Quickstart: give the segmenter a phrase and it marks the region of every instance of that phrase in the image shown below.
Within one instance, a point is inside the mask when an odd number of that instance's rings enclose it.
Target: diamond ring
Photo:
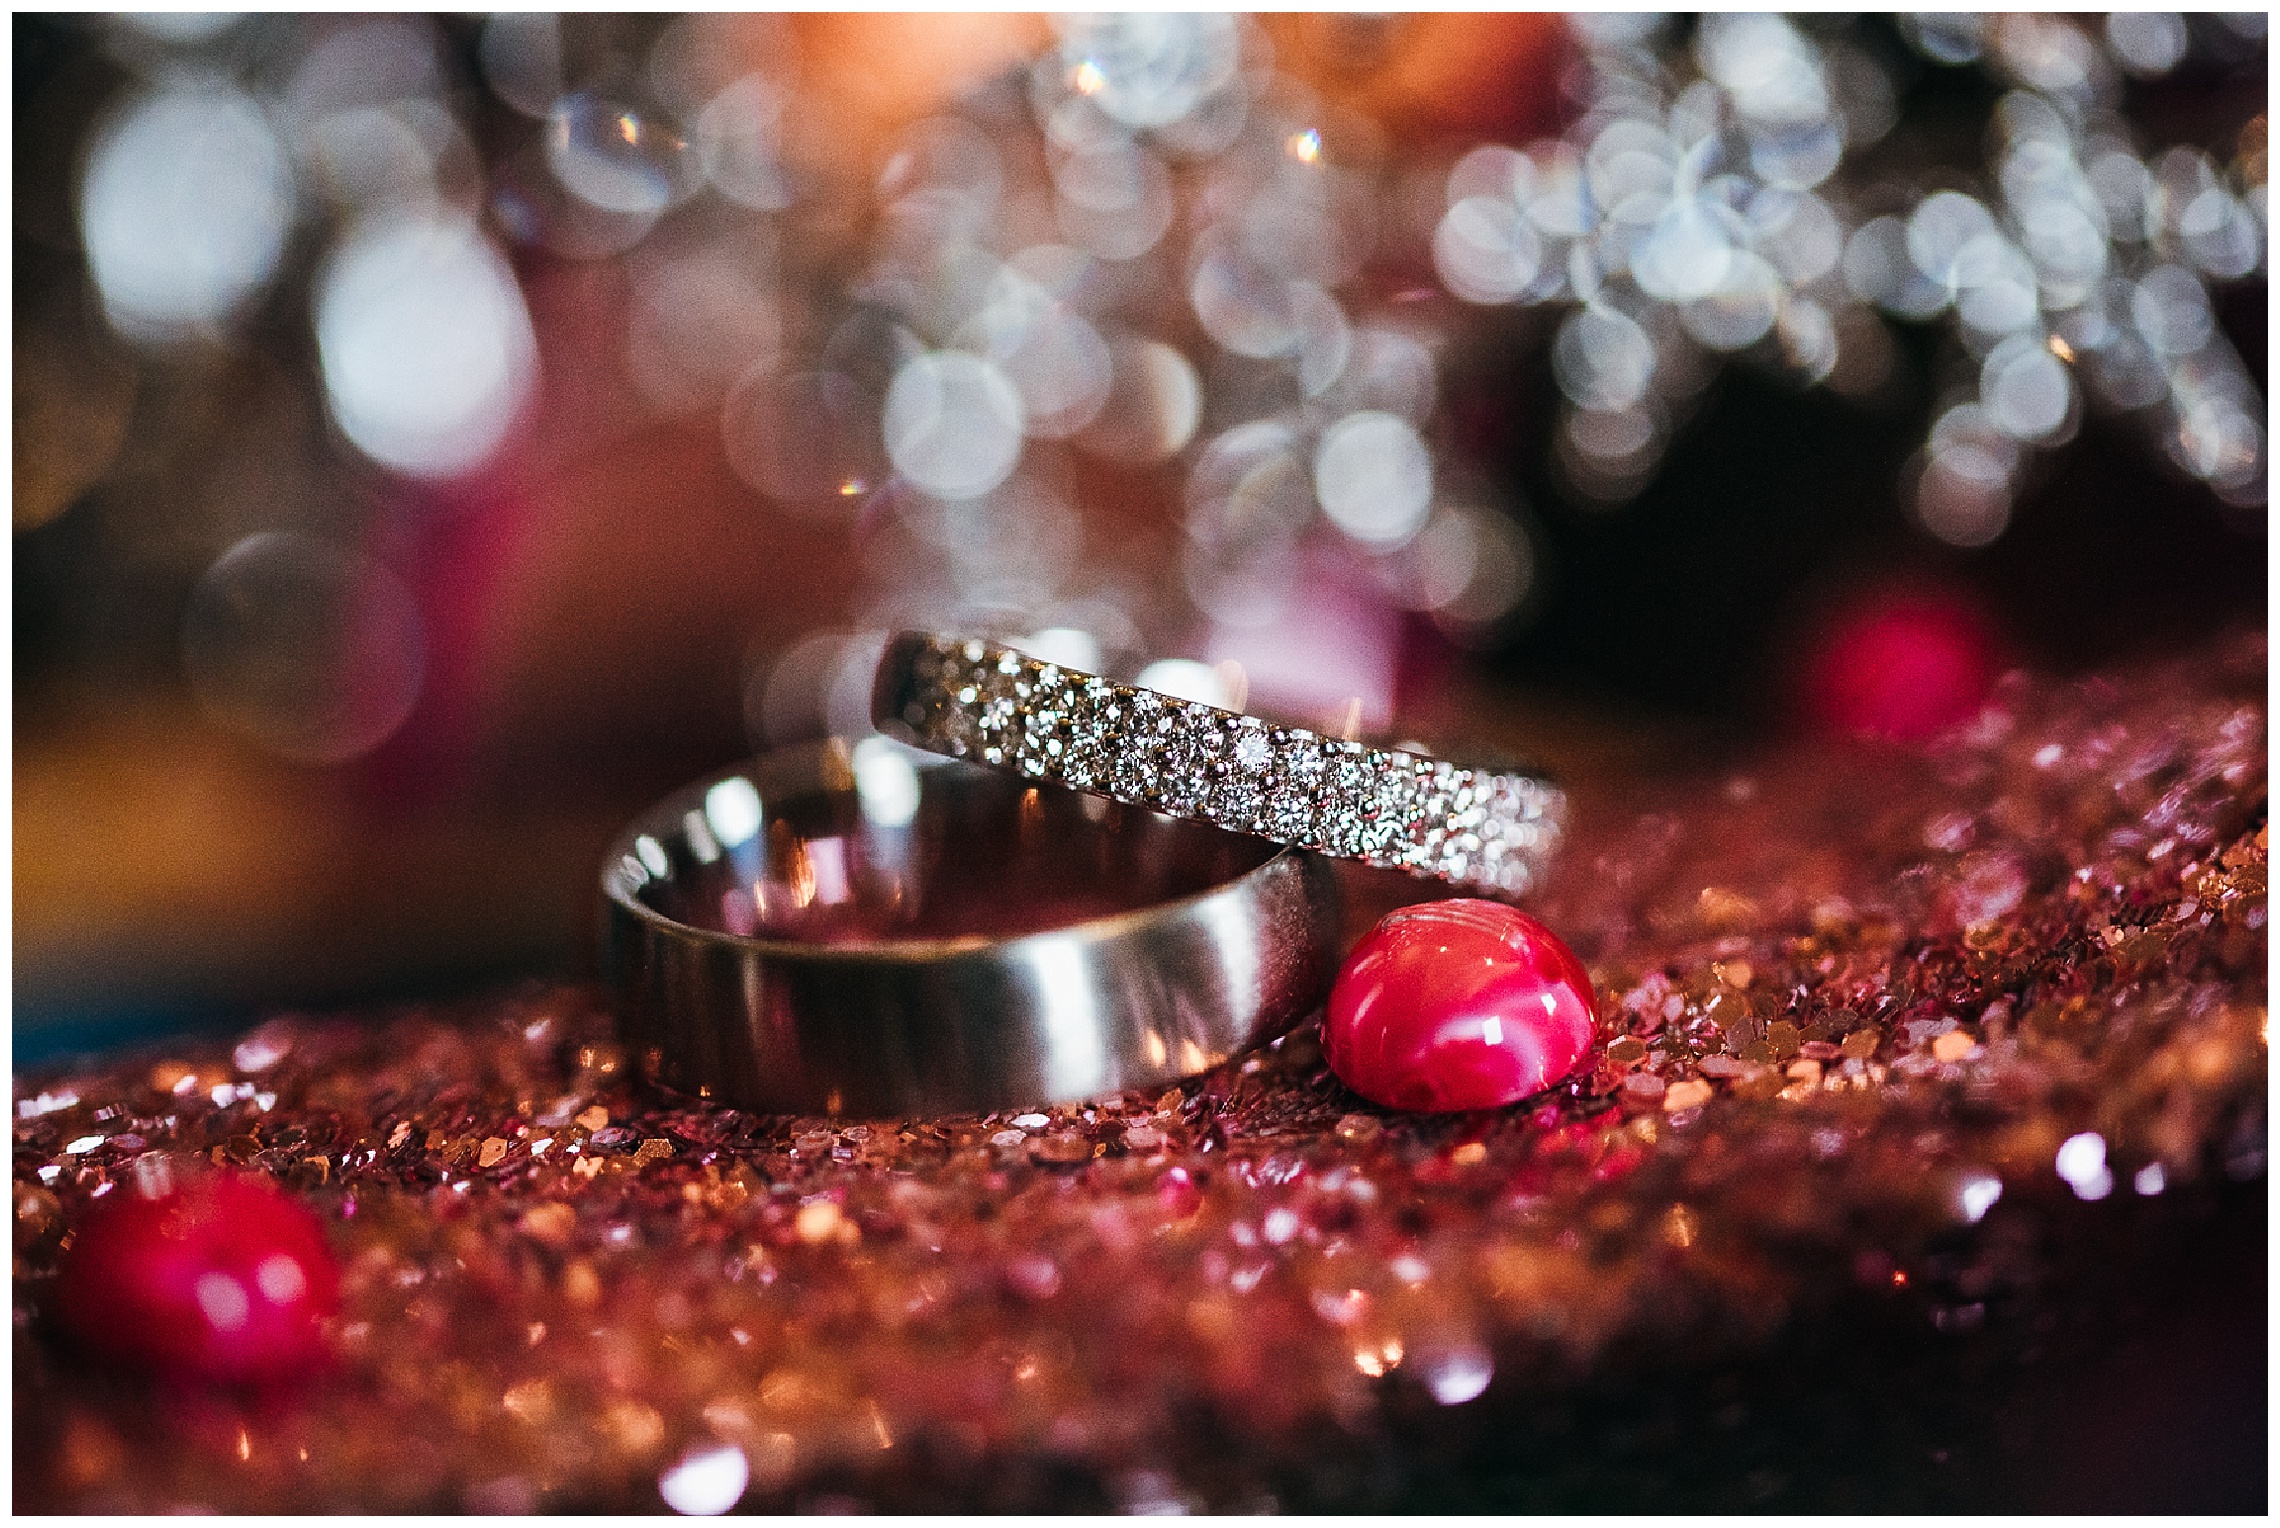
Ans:
[[[1463,767],[1404,749],[1381,749],[1113,682],[984,642],[905,632],[887,644],[872,697],[874,724],[903,742],[1155,811],[1382,867],[1443,879],[1469,889],[1515,895],[1538,881],[1559,839],[1566,803],[1561,789],[1536,774]]]

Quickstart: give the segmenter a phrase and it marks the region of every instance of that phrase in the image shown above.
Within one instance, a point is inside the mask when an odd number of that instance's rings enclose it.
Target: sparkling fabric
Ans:
[[[1681,782],[1578,781],[1568,847],[1534,909],[1573,941],[1601,990],[1601,1058],[1556,1093],[1501,1111],[1425,1119],[1368,1107],[1327,1075],[1312,1027],[1174,1091],[1029,1114],[891,1121],[755,1118],[642,1087],[594,992],[573,986],[346,1018],[276,1017],[237,1037],[16,1078],[15,1506],[27,1511],[705,1509],[1641,1508],[1906,1510],[2077,1505],[2104,1480],[2123,1495],[2159,1439],[2177,1503],[2260,1507],[2266,1024],[2265,642],[2250,634],[2153,666],[2068,683],[2007,679],[1975,721],[1920,753],[1770,747],[1740,772]],[[343,1270],[335,1365],[285,1396],[170,1390],[87,1361],[53,1320],[55,1266],[82,1217],[164,1153],[270,1174],[325,1217]],[[2243,1407],[2193,1389],[2227,1343],[2250,1356]],[[2130,1419],[2175,1392],[2174,1437]]]

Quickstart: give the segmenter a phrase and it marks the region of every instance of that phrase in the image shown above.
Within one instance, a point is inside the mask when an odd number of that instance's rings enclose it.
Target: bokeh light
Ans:
[[[131,337],[162,340],[223,322],[270,279],[296,212],[289,156],[265,110],[243,92],[217,81],[184,81],[130,102],[92,147],[80,202],[81,226],[91,270],[113,324]]]
[[[882,421],[887,453],[899,472],[925,491],[945,498],[966,499],[985,494],[1005,481],[1020,453],[1025,414],[1020,394],[1000,369],[978,358],[954,352],[933,352],[914,358],[897,373],[886,397]]]
[[[732,1443],[693,1444],[658,1477],[658,1491],[665,1504],[682,1515],[721,1515],[732,1509],[743,1495],[750,1478],[750,1464],[744,1452]]]
[[[744,480],[779,504],[796,510],[845,515],[877,485],[885,469],[876,405],[853,379],[839,372],[798,372],[781,375],[765,364],[742,377],[725,400],[722,427],[728,461]]]
[[[1114,369],[1111,351],[1094,326],[1010,264],[997,274],[984,308],[968,326],[983,353],[1013,383],[1022,400],[1025,430],[1034,437],[1060,439],[1075,434],[1099,415],[1110,394]]]
[[[871,681],[886,640],[885,633],[830,630],[810,634],[758,668],[749,696],[748,712],[754,736],[771,744],[785,744],[823,736],[861,737],[870,732]]]
[[[630,263],[631,288],[626,343],[626,370],[645,403],[665,417],[685,417],[720,406],[728,389],[744,376],[773,367],[782,350],[782,315],[766,264],[705,242],[691,248],[645,247]]]
[[[333,542],[300,533],[264,532],[240,541],[214,563],[192,596],[183,624],[182,653],[193,690],[210,716],[289,760],[331,765],[367,753],[395,733],[408,717],[422,690],[427,648],[423,618],[402,583],[377,561]]]
[[[1316,495],[1330,521],[1354,539],[1372,547],[1394,547],[1406,542],[1423,524],[1431,504],[1433,488],[1431,458],[1423,442],[1407,422],[1391,414],[1367,411],[1347,416],[1325,432],[1314,461]]]
[[[2174,92],[2261,44],[2255,21],[2146,12],[2106,16],[1575,16],[1551,111],[1503,143],[1406,136],[1318,46],[1249,16],[1168,14],[974,24],[857,103],[834,51],[850,33],[778,17],[585,18],[542,15],[110,19],[99,35],[126,82],[96,118],[75,186],[88,275],[130,349],[201,336],[241,352],[306,319],[331,423],[278,432],[307,510],[264,500],[217,511],[208,547],[269,526],[447,560],[412,528],[442,503],[627,442],[696,441],[741,533],[794,535],[834,582],[820,609],[753,628],[741,675],[756,738],[868,723],[839,696],[858,641],[903,624],[1067,636],[1106,667],[1165,653],[1220,657],[1253,642],[1268,691],[1316,588],[1334,588],[1372,688],[1383,647],[1506,644],[1560,592],[1574,513],[1611,530],[1689,436],[1728,367],[1905,419],[1922,441],[1870,513],[1935,560],[1996,555],[2068,442],[2115,419],[2250,524],[2266,495],[2264,390],[2227,335],[2228,292],[2268,266],[2262,118],[2227,139],[2149,138],[2133,80]],[[1985,127],[1954,153],[1896,131],[1930,85],[1970,77]],[[1521,431],[1548,462],[1557,504],[1535,510],[1463,459]],[[1499,345],[1542,367],[1550,405],[1537,421],[1525,387],[1484,396],[1479,365]],[[366,463],[422,481],[376,507],[359,498]],[[1403,27],[1371,24],[1392,63]]]
[[[567,190],[593,207],[634,218],[653,219],[684,198],[694,186],[699,167],[686,139],[669,126],[646,117],[624,102],[588,92],[560,97],[548,114],[544,142],[548,164]]]
[[[434,477],[462,474],[480,465],[501,442],[530,393],[536,374],[536,346],[519,286],[500,255],[470,222],[449,216],[378,220],[351,233],[320,278],[315,324],[327,397],[344,435],[373,460],[407,474]]]
[[[1142,669],[1134,681],[1142,687],[1205,705],[1228,708],[1235,702],[1221,668],[1194,660],[1173,658],[1158,660]]]
[[[1211,95],[1231,82],[1238,60],[1237,26],[1233,16],[1159,15],[1078,17],[1067,24],[1060,54],[1073,86],[1113,120],[1130,128],[1165,128],[1191,115]]]
[[[1807,713],[1818,726],[1851,737],[1906,742],[1928,738],[1971,717],[1984,700],[1998,672],[1998,645],[1986,617],[1974,602],[1942,589],[1862,591],[1810,642],[1802,676]]]
[[[2175,13],[2115,14],[2096,35],[2066,17],[1918,14],[1900,17],[1901,36],[1936,66],[1986,65],[2007,88],[1994,113],[1986,184],[1848,184],[1845,155],[1877,143],[1894,121],[1891,68],[1832,29],[1765,15],[1710,15],[1692,27],[1688,50],[1668,18],[1574,19],[1584,58],[1580,117],[1558,142],[1472,148],[1451,169],[1431,254],[1444,286],[1466,303],[1570,306],[1553,342],[1554,373],[1570,409],[1554,445],[1566,481],[1586,501],[1619,502],[1642,490],[1698,395],[1707,357],[1728,356],[1861,397],[1890,375],[1890,347],[1871,315],[1953,325],[1952,374],[1976,376],[1980,413],[2020,446],[2046,450],[2072,436],[2086,382],[2100,402],[2131,412],[2166,403],[2149,422],[2169,457],[2231,504],[2262,503],[2263,410],[2243,365],[2211,321],[2207,283],[2248,278],[2264,262],[2263,159],[2244,154],[2229,173],[2199,149],[2173,147],[2148,165],[2113,110],[2121,76],[2164,76],[2187,60],[2194,33]],[[1933,440],[1913,495],[1918,525],[1951,546],[1985,547],[2003,535],[2032,453],[1957,454]]]
[[[1200,421],[1203,389],[1195,367],[1178,348],[1157,340],[1124,338],[1111,345],[1110,391],[1076,442],[1091,453],[1135,464],[1155,464],[1173,458],[1188,445]]]

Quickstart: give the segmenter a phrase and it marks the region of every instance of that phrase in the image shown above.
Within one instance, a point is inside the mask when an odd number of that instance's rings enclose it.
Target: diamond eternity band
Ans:
[[[1383,749],[1119,684],[984,642],[907,631],[892,639],[882,657],[873,694],[874,724],[905,743],[1148,809],[1373,865],[1438,878],[1472,889],[1517,896],[1535,884],[1557,845],[1567,802],[1559,787],[1531,774],[1470,768],[1400,749]]]

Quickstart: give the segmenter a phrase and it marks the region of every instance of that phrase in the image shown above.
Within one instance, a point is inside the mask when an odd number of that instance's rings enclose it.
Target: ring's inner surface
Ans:
[[[721,781],[671,829],[635,840],[646,869],[632,894],[663,917],[712,931],[845,946],[972,935],[1003,936],[1043,931],[1203,892],[1258,867],[1278,851],[1273,844],[962,764],[916,768],[897,754],[858,754],[851,784],[837,789],[804,780],[778,790],[740,775]]]

